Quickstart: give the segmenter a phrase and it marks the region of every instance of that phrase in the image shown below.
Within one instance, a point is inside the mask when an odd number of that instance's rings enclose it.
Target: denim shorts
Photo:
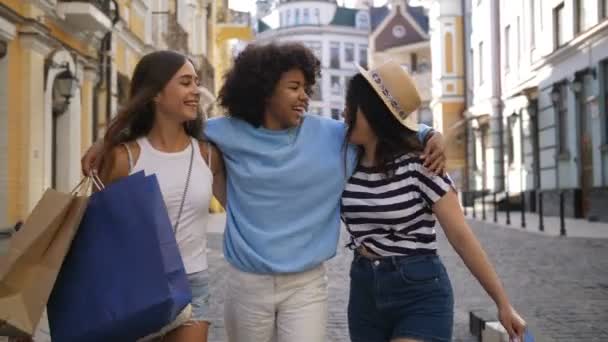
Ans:
[[[348,311],[349,332],[352,342],[386,342],[398,338],[407,338],[427,342],[450,341],[452,336],[453,318],[453,291],[448,275],[438,255],[426,255],[387,257],[375,260],[369,259],[355,252],[350,274],[351,281]]]
[[[195,321],[203,321],[210,322],[209,312],[210,308],[209,278],[209,276],[207,269],[199,272],[190,274],[187,275],[191,289],[192,295],[192,315],[191,319]]]

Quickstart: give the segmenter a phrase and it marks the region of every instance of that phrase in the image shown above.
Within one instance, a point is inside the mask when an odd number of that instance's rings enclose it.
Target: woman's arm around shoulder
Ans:
[[[213,194],[220,203],[221,205],[225,207],[226,201],[226,172],[222,153],[213,143],[206,141],[200,141],[199,144],[202,157],[209,166],[213,176]]]

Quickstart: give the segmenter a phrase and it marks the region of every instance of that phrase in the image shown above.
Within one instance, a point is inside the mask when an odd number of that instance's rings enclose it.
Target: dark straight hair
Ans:
[[[416,132],[409,129],[402,125],[396,118],[366,79],[359,72],[349,81],[346,98],[346,110],[348,115],[347,126],[347,130],[344,143],[344,152],[356,124],[358,108],[360,110],[368,122],[373,132],[378,137],[378,142],[375,153],[375,168],[380,172],[385,174],[388,178],[392,177],[396,168],[394,160],[404,154],[409,153],[421,153],[423,149],[423,145],[419,142]],[[360,145],[358,148],[358,158],[362,157],[363,149]]]

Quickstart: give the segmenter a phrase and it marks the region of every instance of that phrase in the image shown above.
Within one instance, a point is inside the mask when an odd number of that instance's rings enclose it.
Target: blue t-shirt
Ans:
[[[343,147],[345,134],[345,124],[339,121],[306,114],[301,125],[285,130],[269,130],[262,127],[257,128],[239,118],[223,117],[209,120],[205,130],[207,137],[216,144],[223,154],[227,177],[227,220],[224,238],[224,252],[226,260],[237,269],[247,272],[265,274],[300,272],[313,268],[335,255],[339,236],[340,218],[340,198],[346,182],[352,173],[356,162],[354,148],[348,147],[345,155]],[[419,138],[423,138],[430,128],[421,124]]]

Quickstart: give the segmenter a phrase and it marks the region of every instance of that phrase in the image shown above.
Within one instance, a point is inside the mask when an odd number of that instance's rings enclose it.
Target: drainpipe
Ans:
[[[469,105],[468,100],[468,82],[467,53],[468,49],[467,48],[469,44],[465,43],[468,41],[467,36],[467,23],[466,0],[461,0],[461,6],[463,13],[463,28],[462,35],[464,46],[462,51],[463,63],[463,75],[464,95],[463,93],[465,107],[462,120],[464,120],[464,134],[465,138],[464,141],[465,157],[464,180],[463,188],[469,191],[469,165],[468,161],[469,145],[469,122],[467,121],[466,114]]]
[[[104,81],[105,69],[106,49],[107,43],[111,38],[111,33],[107,33],[102,40],[100,48],[98,52],[98,67],[99,75],[94,86],[93,93],[94,93],[93,100],[93,111],[92,115],[93,135],[93,141],[97,141],[99,137],[98,136],[98,132],[99,106],[99,94],[103,85]]]
[[[497,66],[498,72],[495,71],[495,76],[494,97],[497,98],[497,102],[494,106],[497,116],[491,122],[493,125],[494,139],[498,139],[499,145],[498,156],[494,156],[495,173],[494,178],[495,184],[495,190],[501,189],[506,191],[505,184],[504,151],[503,117],[503,112],[504,106],[502,100],[502,66],[501,62],[502,51],[501,38],[500,34],[501,32],[500,9],[500,1],[492,2],[493,8],[492,6],[491,20],[494,22],[492,35],[498,47],[494,65]]]

